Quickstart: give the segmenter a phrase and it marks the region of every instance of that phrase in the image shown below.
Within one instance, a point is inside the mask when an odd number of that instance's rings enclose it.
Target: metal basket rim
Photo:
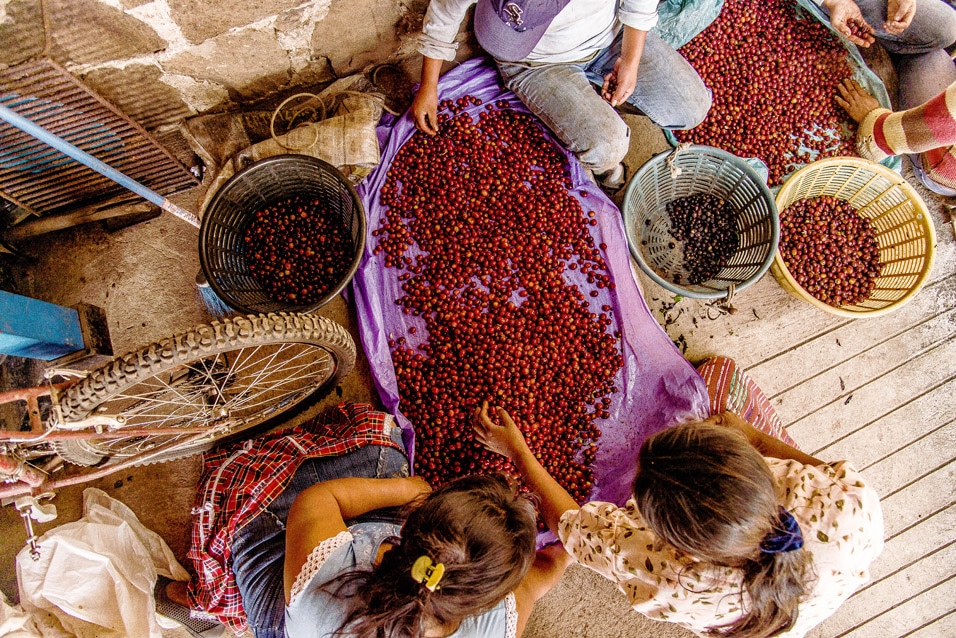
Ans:
[[[242,168],[232,176],[216,191],[203,213],[200,225],[198,247],[201,268],[208,284],[215,294],[231,307],[241,312],[250,313],[261,312],[236,301],[233,296],[222,288],[211,274],[211,266],[208,262],[205,247],[210,240],[209,235],[212,216],[208,214],[237,182],[251,173],[258,172],[276,163],[301,162],[310,163],[331,174],[341,185],[345,186],[351,198],[358,207],[357,236],[358,240],[349,269],[337,285],[316,302],[312,304],[294,305],[274,300],[275,305],[283,307],[271,311],[275,312],[285,311],[306,313],[312,312],[327,304],[345,288],[354,277],[364,254],[366,239],[366,215],[363,203],[354,187],[335,166],[323,160],[309,155],[287,153],[272,156],[258,160]]]
[[[629,181],[623,200],[622,217],[625,228],[625,236],[630,253],[642,271],[656,283],[669,291],[686,297],[698,299],[721,299],[728,296],[730,290],[708,293],[691,290],[662,278],[646,263],[642,253],[635,245],[630,231],[632,218],[630,210],[631,192],[636,189],[641,177],[663,161],[676,150],[671,148],[653,156],[642,165]],[[712,155],[733,164],[742,170],[757,186],[769,204],[771,224],[771,242],[774,247],[768,254],[761,266],[755,274],[740,284],[734,286],[734,294],[756,282],[765,275],[773,262],[773,258],[777,251],[776,247],[779,240],[779,218],[775,200],[772,193],[758,173],[740,157],[717,147],[693,144],[680,152]]]

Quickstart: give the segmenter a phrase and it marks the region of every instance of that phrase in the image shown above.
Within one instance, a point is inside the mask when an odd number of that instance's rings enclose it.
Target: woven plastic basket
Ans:
[[[871,296],[859,304],[834,307],[817,300],[795,281],[778,252],[770,270],[781,286],[791,294],[825,311],[841,316],[858,318],[879,316],[895,310],[910,300],[924,284],[931,271],[935,253],[936,239],[933,224],[925,204],[916,191],[897,173],[877,163],[860,158],[837,157],[817,161],[799,170],[784,183],[776,197],[776,203],[782,217],[788,205],[800,199],[828,195],[847,202],[862,216],[868,218],[875,233],[879,248],[881,271]]]
[[[640,168],[628,185],[622,205],[626,234],[631,254],[645,273],[658,284],[675,293],[694,298],[719,299],[740,291],[756,281],[767,271],[776,252],[779,235],[778,219],[772,194],[756,171],[737,156],[714,147],[695,145],[683,150],[669,151],[656,155]],[[737,211],[738,250],[712,279],[695,285],[687,283],[690,274],[683,268],[682,246],[670,235],[670,225],[666,207],[670,201],[697,194],[713,195],[733,204]],[[677,275],[683,283],[674,283]]]
[[[346,286],[353,276],[363,253],[366,233],[364,208],[354,188],[333,165],[311,156],[289,154],[269,157],[258,161],[237,172],[215,193],[203,215],[199,237],[199,254],[203,272],[211,288],[230,307],[247,313],[290,312],[310,312],[326,304]],[[353,255],[345,276],[316,303],[293,305],[277,301],[268,295],[258,280],[251,274],[245,254],[243,236],[256,213],[272,204],[294,197],[299,196],[321,199],[330,213],[339,219],[352,237]]]

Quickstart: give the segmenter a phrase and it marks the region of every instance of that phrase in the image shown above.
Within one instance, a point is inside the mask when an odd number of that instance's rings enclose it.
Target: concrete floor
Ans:
[[[19,293],[68,306],[85,302],[105,309],[115,352],[120,353],[211,318],[202,305],[193,280],[199,270],[196,229],[170,215],[111,233],[95,225],[54,233],[19,247],[29,258],[6,271]],[[672,295],[640,276],[649,306],[674,340],[684,335],[691,361],[717,353],[737,358],[768,391],[787,423],[795,424],[797,441],[808,440],[807,451],[830,450],[840,455],[839,442],[845,439],[822,404],[794,412],[800,402],[792,390],[838,365],[806,351],[807,345],[841,330],[870,339],[842,362],[849,372],[874,366],[874,347],[886,340],[888,320],[838,320],[788,296],[769,275],[737,297],[739,313],[707,319],[707,305],[687,298],[674,307]],[[956,440],[953,436],[952,404],[945,411],[929,406],[910,417],[937,423],[943,441],[930,469],[907,482],[911,492],[880,482],[884,499],[899,495],[886,515],[909,520],[894,522],[894,530],[905,538],[885,558],[893,563],[880,572],[881,591],[871,589],[862,606],[849,604],[817,636],[936,636],[956,636],[951,600],[931,603],[928,595],[941,596],[956,584],[951,516],[956,509],[952,489]],[[525,635],[531,637],[691,636],[688,632],[631,613],[622,595],[605,580],[574,566],[555,590],[540,604]],[[188,548],[189,518],[200,461],[195,458],[136,469],[91,484],[130,506],[145,525],[161,534],[181,561]],[[895,334],[917,335],[934,316],[941,325],[919,352],[902,347],[906,361],[926,353],[926,365],[938,368],[938,386],[949,398],[956,371],[949,353],[956,336],[952,310],[956,296],[956,248],[951,227],[943,224],[939,200],[922,191],[930,206],[940,239],[940,253],[932,284]],[[0,588],[10,599],[18,599],[13,559],[26,538],[19,518],[10,507],[0,509]],[[662,136],[642,118],[628,118],[634,132],[628,163],[632,171],[665,145]],[[342,396],[351,400],[376,402],[365,359],[360,355],[356,370],[342,385]],[[64,489],[56,498],[61,524],[79,518],[82,488]],[[925,593],[926,617],[907,620],[905,627],[888,621],[904,601],[918,603]],[[341,297],[318,312],[356,331],[351,309]],[[936,563],[934,581],[912,582],[905,569],[919,570],[923,559]],[[914,525],[925,518],[943,522],[937,538],[920,537]],[[882,372],[870,392],[884,394],[904,377]],[[903,511],[903,501],[931,501],[928,489],[944,494],[921,510]],[[863,471],[877,481],[898,471],[887,466]],[[880,416],[854,415],[855,423],[875,428]],[[912,449],[912,440],[897,441],[887,455]],[[183,194],[179,205],[191,208],[202,193]],[[296,421],[340,400],[335,393]],[[899,402],[904,405],[926,394],[914,389]],[[803,360],[787,362],[791,353],[803,353]],[[186,633],[177,629],[167,635],[185,638]],[[881,416],[894,409],[879,407]]]

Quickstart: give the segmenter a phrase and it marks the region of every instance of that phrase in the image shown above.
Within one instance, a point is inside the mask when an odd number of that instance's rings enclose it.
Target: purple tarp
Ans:
[[[567,153],[573,187],[584,211],[595,210],[599,224],[591,228],[595,245],[607,245],[604,255],[616,290],[598,289],[597,305],[611,304],[614,324],[608,331],[621,330],[624,364],[614,384],[621,390],[611,397],[610,419],[597,421],[602,433],[592,468],[595,480],[590,499],[622,504],[629,496],[637,452],[645,437],[671,424],[706,417],[708,401],[704,382],[654,319],[642,297],[632,271],[620,212],[591,180],[571,153]],[[402,294],[397,270],[384,268],[385,253],[373,255],[376,240],[371,237],[353,283],[361,340],[384,407],[393,414],[404,430],[406,445],[414,455],[414,429],[402,412],[393,364],[387,343],[389,336],[404,336],[412,346],[428,339],[422,320],[404,314],[395,302]],[[439,100],[469,95],[479,97],[486,104],[507,99],[516,110],[528,112],[512,93],[502,88],[494,63],[484,57],[468,61],[444,75],[439,84]],[[369,230],[379,228],[384,210],[380,203],[379,192],[395,154],[416,131],[413,120],[408,113],[379,127],[382,150],[381,164],[357,188],[367,212]],[[564,276],[587,295],[592,288],[577,272],[566,272]],[[466,108],[475,118],[484,105]],[[413,324],[418,329],[414,335],[407,331]]]

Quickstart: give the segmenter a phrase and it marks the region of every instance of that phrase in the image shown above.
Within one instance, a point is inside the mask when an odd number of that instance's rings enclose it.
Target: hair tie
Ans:
[[[779,527],[775,527],[771,532],[766,535],[760,545],[761,552],[768,554],[774,554],[793,551],[803,547],[804,541],[800,528],[795,518],[782,505],[779,509]]]
[[[443,563],[434,563],[427,555],[421,555],[413,564],[411,570],[411,575],[414,580],[424,585],[429,591],[433,592],[438,589],[438,585],[443,576],[445,569]]]

